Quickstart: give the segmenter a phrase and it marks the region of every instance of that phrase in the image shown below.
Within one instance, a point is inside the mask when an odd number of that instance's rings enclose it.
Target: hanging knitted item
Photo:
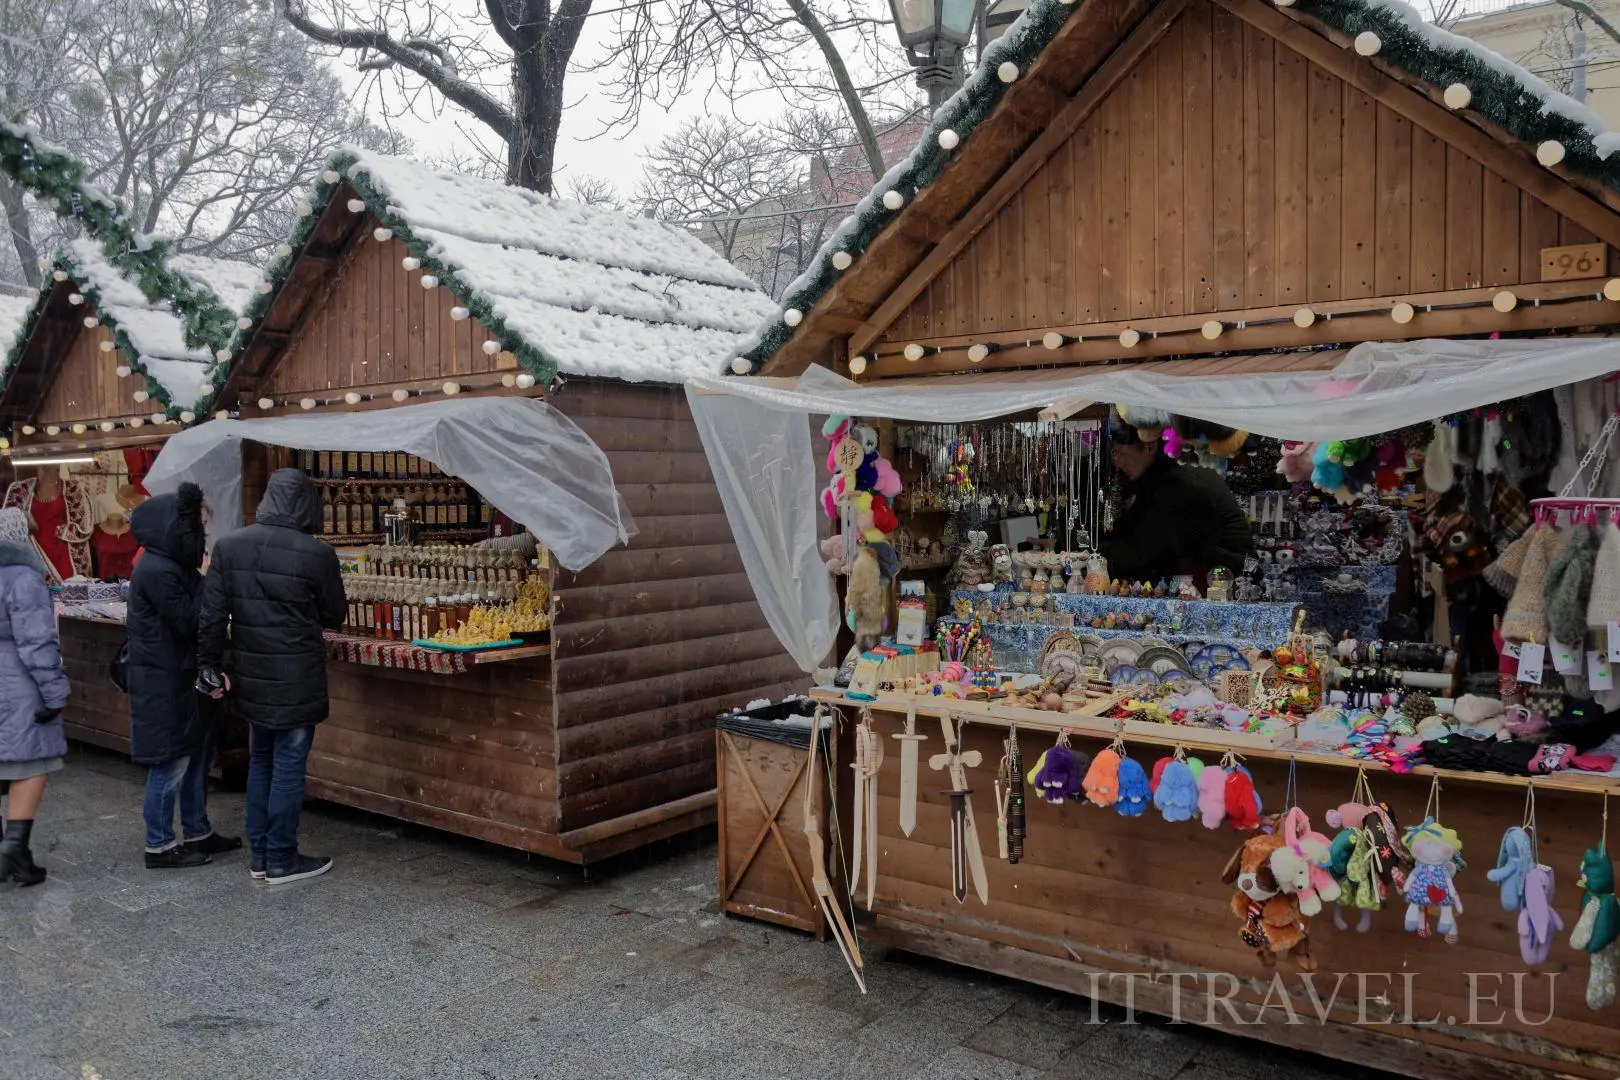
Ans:
[[[1549,637],[1544,592],[1549,567],[1558,543],[1557,534],[1551,526],[1543,524],[1532,530],[1530,548],[1521,567],[1516,588],[1508,604],[1502,621],[1501,632],[1506,641],[1516,643],[1535,641],[1545,644]]]
[[[1595,561],[1599,547],[1599,540],[1595,529],[1587,525],[1579,525],[1569,530],[1567,539],[1550,564],[1543,592],[1550,635],[1562,642],[1574,643],[1584,635]]]
[[[1532,533],[1526,532],[1519,536],[1503,549],[1496,559],[1484,569],[1483,574],[1486,581],[1497,593],[1505,598],[1511,597],[1515,590],[1519,573],[1531,544]]]
[[[1118,786],[1118,799],[1115,807],[1120,815],[1130,817],[1140,817],[1146,813],[1151,797],[1148,775],[1139,762],[1132,758],[1126,757],[1120,761],[1117,774]]]
[[[1605,628],[1609,622],[1620,620],[1620,528],[1612,523],[1604,529],[1593,567],[1585,625],[1590,628]]]
[[[1620,964],[1620,905],[1617,905],[1613,864],[1606,850],[1602,846],[1585,852],[1578,887],[1583,889],[1582,910],[1571,936],[1571,945],[1592,956],[1585,999],[1590,1009],[1596,1010],[1608,1007],[1615,1001],[1617,969]]]

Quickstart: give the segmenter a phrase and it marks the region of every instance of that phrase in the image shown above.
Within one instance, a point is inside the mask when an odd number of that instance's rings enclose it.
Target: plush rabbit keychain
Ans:
[[[1510,829],[1505,836],[1497,870],[1490,871],[1487,876],[1501,884],[1504,909],[1516,910],[1508,906],[1510,899],[1518,901],[1518,919],[1517,923],[1522,959],[1533,968],[1548,961],[1553,937],[1564,929],[1564,923],[1554,907],[1554,870],[1539,860],[1539,836],[1536,824],[1535,789],[1532,781],[1527,784],[1524,824],[1516,830]],[[1516,843],[1513,851],[1509,852],[1509,839],[1515,831],[1524,839],[1523,859],[1517,863],[1514,857],[1520,853]],[[1514,869],[1521,875],[1516,896],[1509,897]],[[1500,877],[1494,876],[1502,870],[1502,857],[1507,857],[1510,871]]]
[[[1408,903],[1404,928],[1423,937],[1430,937],[1429,910],[1437,911],[1437,922],[1434,928],[1448,944],[1455,944],[1458,939],[1456,916],[1464,910],[1452,878],[1466,866],[1461,855],[1461,843],[1456,833],[1439,823],[1439,778],[1437,773],[1433,779],[1423,822],[1405,831],[1404,843],[1415,864],[1405,881],[1404,896]]]
[[[1284,845],[1270,856],[1270,865],[1283,891],[1297,896],[1301,913],[1308,917],[1318,915],[1325,903],[1339,899],[1341,888],[1328,869],[1331,861],[1331,842],[1328,837],[1313,830],[1308,814],[1298,805],[1294,758],[1290,758],[1284,813],[1281,820]]]

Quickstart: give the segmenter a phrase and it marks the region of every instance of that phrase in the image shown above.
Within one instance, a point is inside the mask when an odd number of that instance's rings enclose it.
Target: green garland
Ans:
[[[1370,29],[1382,40],[1377,60],[1437,89],[1461,82],[1472,91],[1468,109],[1531,147],[1552,139],[1566,147],[1563,167],[1620,190],[1620,152],[1604,158],[1584,123],[1544,109],[1544,100],[1523,81],[1466,49],[1438,46],[1411,25],[1400,10],[1369,0],[1296,0],[1298,9],[1348,38]],[[988,48],[980,67],[934,117],[917,148],[868,195],[833,233],[805,274],[790,286],[780,305],[807,314],[840,277],[829,259],[841,249],[859,258],[880,232],[906,209],[889,210],[879,201],[884,190],[897,189],[909,204],[917,192],[938,177],[954,154],[965,152],[968,136],[994,109],[1009,88],[998,80],[996,66],[1010,59],[1023,73],[1048,45],[1071,12],[1082,5],[1053,0],[1034,0],[1006,35]],[[754,372],[783,346],[794,333],[778,315],[754,332],[752,343],[739,354]],[[962,141],[954,152],[939,148],[938,134],[949,127]]]
[[[456,276],[459,267],[435,255],[428,242],[416,236],[409,223],[374,184],[354,153],[342,150],[331,157],[313,185],[308,201],[310,212],[299,218],[287,243],[290,253],[278,257],[262,271],[272,289],[254,297],[243,314],[252,324],[247,330],[237,330],[229,348],[234,358],[231,365],[214,373],[215,393],[224,387],[257,326],[270,310],[327,205],[346,179],[367,205],[367,209],[421,262],[423,270],[432,274],[495,336],[505,350],[513,352],[522,366],[542,386],[552,385],[558,374],[557,360],[510,329],[485,298],[467,288]],[[325,174],[338,174],[339,180],[329,183]]]
[[[212,355],[230,340],[235,317],[207,285],[194,282],[168,267],[169,242],[136,232],[120,202],[86,181],[84,163],[40,140],[30,128],[0,119],[0,168],[17,183],[51,205],[62,218],[81,222],[90,236],[97,238],[111,263],[141,289],[150,302],[170,310],[183,325],[186,344],[192,348],[205,348]]]

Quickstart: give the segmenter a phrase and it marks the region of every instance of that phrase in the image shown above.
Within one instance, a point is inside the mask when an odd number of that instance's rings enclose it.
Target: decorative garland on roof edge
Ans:
[[[1583,123],[1543,109],[1543,100],[1522,82],[1466,51],[1435,45],[1408,25],[1397,12],[1360,0],[1297,0],[1295,8],[1349,38],[1370,30],[1381,39],[1378,60],[1416,79],[1440,88],[1461,82],[1473,93],[1468,109],[1532,147],[1554,139],[1566,148],[1562,166],[1620,191],[1620,152],[1603,158]],[[1084,1],[1070,6],[1058,0],[1035,0],[1004,37],[991,45],[977,71],[939,111],[893,185],[909,201],[942,172],[950,158],[966,149],[943,150],[938,143],[938,133],[949,127],[963,141],[993,110],[1009,87],[998,80],[995,68],[1009,59],[1024,72],[1048,45],[1071,11],[1084,7]],[[779,306],[808,312],[840,276],[829,260],[838,249],[859,255],[898,212],[884,208],[875,188],[834,232],[804,275],[790,286]],[[757,331],[741,355],[754,371],[785,344],[793,332],[778,316]],[[731,375],[729,360],[722,371]]]
[[[100,242],[110,262],[136,284],[151,303],[169,308],[182,323],[187,346],[207,349],[211,355],[229,342],[235,318],[208,286],[193,282],[167,266],[170,242],[137,232],[130,222],[121,202],[85,180],[85,166],[72,156],[43,142],[30,128],[0,119],[0,170],[41,199],[53,205],[60,218],[77,221]]]
[[[408,222],[396,212],[385,195],[377,190],[364,170],[354,168],[359,159],[352,153],[339,151],[328,160],[322,171],[336,172],[357,191],[371,213],[421,262],[422,273],[435,275],[501,343],[542,386],[551,385],[557,377],[557,361],[509,330],[485,298],[467,288],[456,276],[457,267],[435,255],[429,245],[414,234]],[[275,300],[323,212],[343,182],[330,183],[318,176],[307,199],[311,211],[298,219],[287,242],[292,252],[276,258],[263,269],[263,278],[271,284],[270,292],[254,295],[243,314],[253,323],[249,329],[236,331],[229,348],[236,358]],[[228,380],[229,368],[215,372],[216,394]]]

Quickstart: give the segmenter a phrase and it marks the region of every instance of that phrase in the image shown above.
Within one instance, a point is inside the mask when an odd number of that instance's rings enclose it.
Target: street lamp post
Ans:
[[[918,85],[927,93],[931,113],[936,110],[948,96],[957,81],[962,51],[969,44],[978,16],[979,0],[890,0],[898,35],[912,65],[916,69]]]

